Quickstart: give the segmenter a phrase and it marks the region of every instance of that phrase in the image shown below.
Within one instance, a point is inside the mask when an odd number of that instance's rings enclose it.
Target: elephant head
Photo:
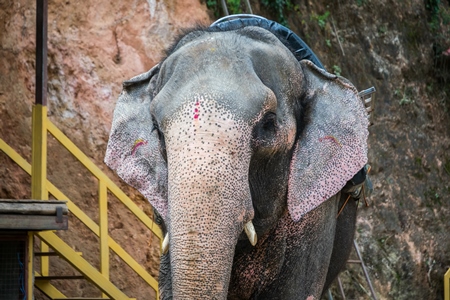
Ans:
[[[299,222],[319,206],[339,192],[349,179],[363,167],[367,160],[367,116],[356,90],[346,79],[328,73],[306,60],[298,62],[289,49],[275,36],[267,30],[251,26],[231,31],[215,32],[204,30],[193,31],[181,38],[162,62],[146,73],[126,81],[116,107],[105,162],[127,182],[142,193],[162,217],[168,238],[168,252],[162,256],[160,283],[162,297],[180,299],[226,299],[238,244],[259,247],[269,238],[285,215],[294,223]],[[323,219],[336,219],[334,214]]]

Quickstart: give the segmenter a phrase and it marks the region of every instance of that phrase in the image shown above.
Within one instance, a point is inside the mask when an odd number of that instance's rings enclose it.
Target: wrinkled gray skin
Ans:
[[[190,33],[179,42],[173,51],[158,67],[125,83],[116,111],[105,161],[126,181],[140,190],[160,213],[170,242],[169,251],[161,257],[159,285],[162,299],[318,299],[343,266],[351,249],[356,215],[356,204],[351,200],[340,216],[336,218],[338,210],[347,196],[341,188],[365,163],[367,133],[363,132],[359,146],[353,146],[353,138],[360,131],[367,131],[367,119],[354,87],[345,80],[320,70],[307,61],[298,62],[288,49],[273,35],[264,29],[248,27],[236,31],[211,33],[202,31]],[[252,219],[259,240],[253,247],[243,231],[244,224]],[[346,149],[341,159],[334,160],[340,153]],[[347,168],[346,164],[356,160],[353,166]],[[342,104],[340,98],[351,100]],[[304,196],[311,191],[313,196]],[[317,182],[324,183],[316,188]]]

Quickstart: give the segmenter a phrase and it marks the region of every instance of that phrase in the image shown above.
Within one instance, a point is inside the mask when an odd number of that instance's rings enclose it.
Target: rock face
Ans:
[[[375,189],[367,208],[361,206],[357,238],[374,285],[380,299],[443,299],[443,275],[450,266],[450,240],[448,236],[450,215],[450,61],[446,51],[450,46],[450,2],[426,1],[356,0],[327,4],[323,1],[288,1],[290,5],[282,15],[274,3],[270,8],[252,0],[253,11],[274,20],[286,19],[292,30],[299,34],[316,53],[329,71],[340,74],[349,79],[361,90],[374,85],[377,90],[373,125],[371,129],[369,157]],[[103,170],[118,183],[145,212],[152,216],[151,207],[142,196],[119,181],[102,163],[109,132],[113,110],[123,81],[149,69],[163,57],[163,52],[182,28],[211,22],[206,6],[197,0],[155,1],[71,1],[49,0],[48,45],[48,103],[50,119]],[[34,102],[35,34],[35,4],[25,0],[9,1],[0,0],[0,137],[30,162],[31,155],[31,107]],[[97,180],[50,136],[48,178],[94,220],[98,222]],[[109,198],[109,233],[148,270],[157,277],[159,251],[158,242],[113,196]],[[0,152],[0,198],[30,199],[30,177]],[[154,299],[154,292],[112,253],[111,258],[111,276],[113,282],[126,293],[138,299]],[[69,227],[77,230],[58,234],[95,266],[99,266],[98,238],[72,216]],[[351,266],[342,276],[347,296],[353,299],[367,299],[367,286],[359,268]],[[69,296],[100,296],[99,292],[89,282],[81,281],[53,283]],[[69,275],[77,273],[63,261],[51,259],[52,275]],[[45,299],[38,290],[35,299]]]

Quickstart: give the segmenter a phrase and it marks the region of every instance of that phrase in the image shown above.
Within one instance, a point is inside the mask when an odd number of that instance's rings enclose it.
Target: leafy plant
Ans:
[[[441,197],[440,195],[437,187],[431,187],[426,191],[424,193],[425,199],[431,201],[426,204],[427,207],[431,207],[436,205],[441,206],[442,204]]]
[[[322,15],[313,14],[312,17],[315,21],[316,20],[320,28],[324,29],[327,22],[328,16],[329,18],[330,13],[331,12],[327,11]]]
[[[213,11],[214,13],[214,15],[217,19],[220,15],[220,13],[218,4],[217,0],[207,0],[206,3],[208,9]]]
[[[450,11],[443,6],[445,5],[441,5],[441,1],[439,0],[425,0],[425,6],[429,13],[430,14],[429,25],[432,31],[436,32],[444,26],[445,29],[446,25],[450,24]]]
[[[404,96],[399,102],[400,105],[402,106],[408,104],[409,104],[413,101]]]
[[[413,100],[412,100],[407,96],[408,92],[407,88],[405,87],[403,91],[403,93],[400,89],[396,89],[393,94],[399,98],[400,98],[399,103],[401,106],[409,104],[413,102]]]
[[[294,8],[290,0],[261,0],[261,2],[264,6],[273,10],[276,11],[277,17],[279,23],[284,26],[289,27],[288,25],[287,18],[284,13],[285,9],[289,10],[293,10]]]
[[[207,8],[213,11],[216,18],[223,14],[222,8],[219,0],[207,0],[206,2]],[[241,1],[239,0],[227,0],[226,2],[227,8],[230,14],[237,14],[242,13],[241,6]]]
[[[439,8],[440,4],[440,0],[425,0],[425,6],[428,11],[430,11],[431,15],[434,16],[438,15],[440,9]]]
[[[331,41],[328,39],[325,40],[327,46],[330,48],[331,48]]]
[[[378,28],[378,32],[382,34],[384,34],[388,31],[387,26],[383,24],[384,25],[382,25]]]
[[[340,76],[341,76],[341,68],[337,65],[333,65],[332,68],[335,75]]]
[[[356,0],[358,6],[364,6],[362,5],[366,4],[367,0]]]
[[[227,3],[230,14],[237,14],[242,13],[241,6],[241,1],[239,0],[228,0]]]

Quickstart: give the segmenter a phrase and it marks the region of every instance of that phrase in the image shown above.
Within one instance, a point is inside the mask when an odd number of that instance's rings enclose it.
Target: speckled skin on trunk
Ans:
[[[162,255],[159,280],[162,299],[319,299],[323,290],[337,274],[348,256],[354,231],[356,208],[353,202],[337,220],[338,207],[343,204],[341,189],[367,162],[367,115],[355,89],[348,81],[317,68],[309,61],[298,61],[279,39],[266,30],[256,27],[247,27],[224,32],[194,31],[179,40],[166,59],[153,69],[126,82],[116,108],[105,162],[127,182],[142,192],[161,215],[170,245],[167,253]],[[252,246],[242,229],[249,220],[253,222],[258,238],[256,245]]]

